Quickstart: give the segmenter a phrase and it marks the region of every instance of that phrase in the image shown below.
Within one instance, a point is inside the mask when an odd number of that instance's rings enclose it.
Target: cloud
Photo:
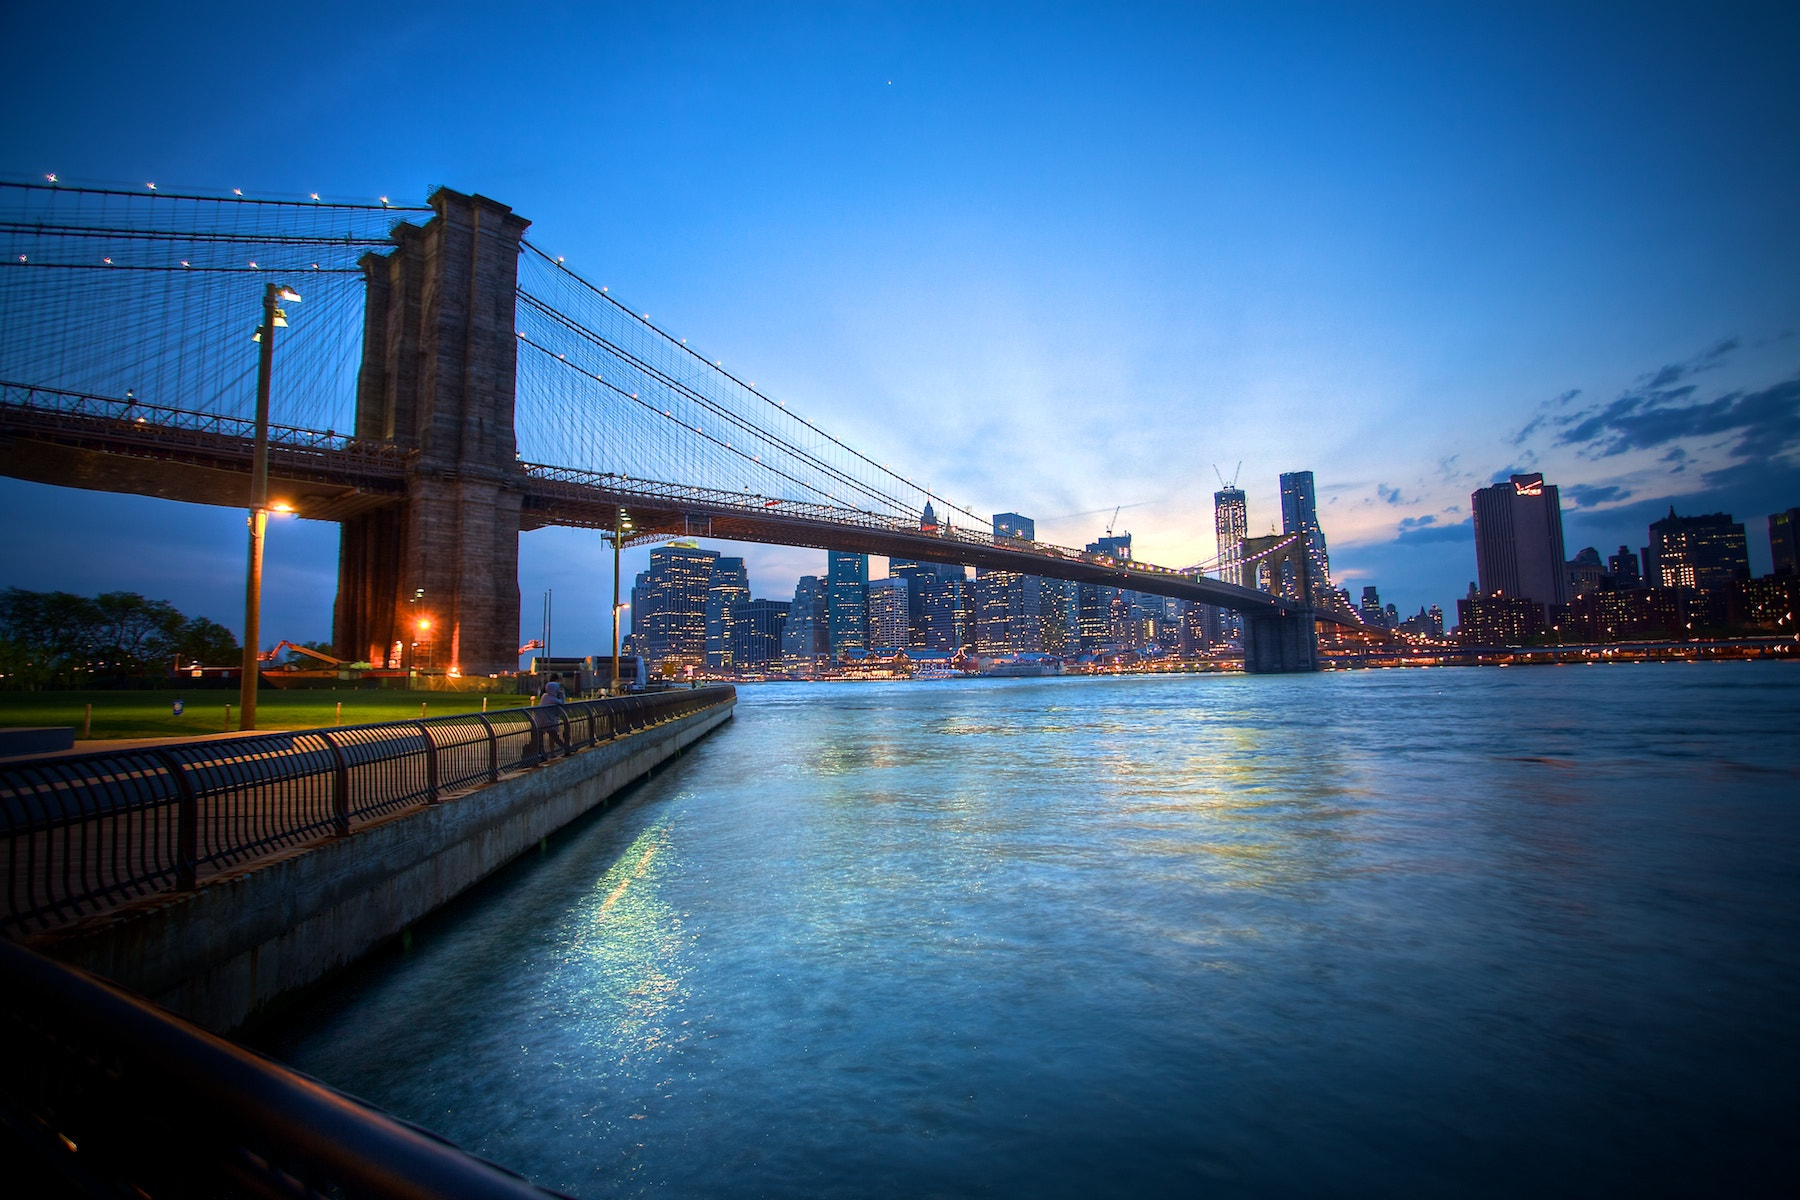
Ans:
[[[1800,447],[1800,376],[1754,392],[1732,392],[1701,403],[1687,403],[1695,389],[1692,385],[1668,389],[1628,392],[1603,407],[1572,416],[1557,439],[1559,444],[1572,446],[1588,457],[1600,458],[1661,447],[1686,438],[1736,436],[1730,453],[1739,458],[1778,455]]]
[[[1582,509],[1590,509],[1606,504],[1620,502],[1629,498],[1632,494],[1629,490],[1616,485],[1600,485],[1575,484],[1559,489],[1560,495],[1573,503],[1575,507]]]
[[[1512,475],[1533,473],[1530,468],[1535,461],[1535,455],[1527,454],[1521,465],[1513,465],[1502,469],[1494,474],[1490,481],[1490,486],[1508,482]]]
[[[1418,517],[1407,517],[1400,520],[1399,528],[1402,532],[1437,524],[1437,518],[1433,513]]]
[[[1407,527],[1408,518],[1402,521],[1401,531],[1393,540],[1398,543],[1410,545],[1473,541],[1472,521],[1467,519],[1452,525],[1438,525],[1433,518],[1420,518],[1413,526]]]
[[[1671,464],[1671,474],[1677,474],[1685,472],[1689,456],[1684,448],[1676,446],[1669,449],[1658,461]]]
[[[1402,495],[1399,489],[1385,484],[1378,484],[1377,489],[1377,494],[1384,502],[1392,506],[1402,505],[1409,502]]]

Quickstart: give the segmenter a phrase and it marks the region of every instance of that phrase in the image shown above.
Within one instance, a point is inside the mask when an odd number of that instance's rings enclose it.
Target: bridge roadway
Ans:
[[[554,525],[613,532],[623,510],[629,517],[628,545],[692,536],[936,561],[1127,589],[1265,616],[1295,616],[1302,607],[1287,598],[1172,569],[1039,543],[993,537],[986,531],[953,529],[932,534],[879,514],[843,507],[638,479],[622,473],[602,473],[520,462],[511,483],[521,495],[520,532]],[[254,428],[250,420],[0,381],[0,474],[30,481],[229,507],[247,507]],[[408,472],[416,468],[416,457],[391,444],[327,431],[270,425],[270,497],[309,519],[339,521],[406,501]]]

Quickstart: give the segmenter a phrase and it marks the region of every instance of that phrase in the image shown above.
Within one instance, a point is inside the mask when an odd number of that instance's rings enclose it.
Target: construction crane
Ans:
[[[1216,464],[1214,464],[1215,474],[1219,479],[1222,489],[1236,489],[1237,485],[1237,479],[1241,473],[1242,461],[1240,460],[1235,469],[1232,479],[1227,483],[1222,474],[1218,469]]]
[[[309,656],[335,668],[341,668],[349,665],[344,661],[305,646],[283,640],[275,645],[269,652],[258,657],[261,662],[275,662],[284,650],[291,650]]]

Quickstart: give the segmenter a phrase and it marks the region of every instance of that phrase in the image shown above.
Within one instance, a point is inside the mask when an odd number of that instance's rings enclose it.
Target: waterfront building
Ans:
[[[1791,508],[1783,512],[1769,515],[1768,526],[1771,551],[1772,573],[1777,576],[1800,576],[1800,508]]]
[[[651,550],[649,567],[638,575],[632,591],[632,647],[653,665],[700,666],[706,661],[706,607],[717,551],[702,549],[693,541],[675,541]]]
[[[740,672],[765,670],[773,666],[781,666],[784,656],[784,630],[790,614],[790,605],[786,602],[767,599],[749,599],[734,605],[729,630],[729,655],[732,669]]]
[[[1793,637],[1800,629],[1796,621],[1800,614],[1800,574],[1782,574],[1736,581],[1728,591],[1727,618],[1730,626],[1746,631],[1774,632]]]
[[[1749,577],[1745,527],[1723,512],[1680,518],[1671,506],[1668,516],[1649,526],[1649,552],[1656,564],[1656,573],[1651,580],[1652,586],[1693,588],[1703,591],[1722,591],[1739,578]]]
[[[973,580],[975,620],[974,644],[980,653],[988,655],[1009,655],[1042,651],[1041,579],[1008,571],[986,571]]]
[[[829,620],[827,586],[818,576],[806,575],[798,580],[787,620],[782,631],[782,660],[789,670],[806,672],[814,670],[830,656]]]
[[[705,645],[706,667],[712,671],[728,671],[736,665],[733,660],[732,624],[736,606],[751,598],[744,559],[740,557],[720,557],[715,560],[707,595],[705,614]]]
[[[868,629],[871,648],[885,649],[903,649],[910,645],[909,598],[908,579],[891,576],[871,583],[868,593]]]
[[[1621,545],[1618,553],[1608,557],[1607,584],[1610,590],[1621,590],[1635,588],[1642,585],[1638,556],[1629,550],[1629,546]]]
[[[1595,547],[1587,547],[1578,552],[1576,556],[1565,565],[1565,570],[1568,595],[1573,596],[1597,590],[1601,587],[1601,581],[1607,572]]]
[[[834,659],[843,659],[851,650],[865,650],[868,645],[867,617],[868,555],[848,553],[828,550],[828,573],[827,578],[829,617],[830,653]]]
[[[1040,580],[1040,612],[1042,627],[1040,642],[1044,652],[1060,655],[1074,655],[1080,652],[1078,600],[1078,585],[1073,581],[1045,578]]]
[[[1512,475],[1509,481],[1475,491],[1471,496],[1480,596],[1532,600],[1539,604],[1547,617],[1550,610],[1568,601],[1563,531],[1558,487],[1546,484],[1541,473]]]
[[[1444,626],[1444,612],[1438,604],[1432,604],[1427,611],[1431,629],[1431,635],[1435,638],[1442,639],[1445,633]]]
[[[972,607],[974,611],[974,645],[983,654],[1012,654],[1042,649],[1041,581],[1038,577],[997,570],[978,570],[972,589]],[[1032,542],[1035,538],[1035,522],[1017,513],[999,513],[993,517],[993,536],[997,545],[1012,542]]]
[[[1331,578],[1326,540],[1318,518],[1313,472],[1309,471],[1282,473],[1279,477],[1284,534],[1304,533],[1311,576],[1310,582],[1312,589],[1329,589]]]
[[[1497,594],[1481,595],[1472,583],[1469,595],[1457,603],[1461,641],[1466,645],[1480,647],[1522,646],[1541,637],[1547,627],[1544,605],[1531,598]]]
[[[1379,596],[1377,587],[1373,585],[1365,585],[1362,590],[1361,600],[1358,611],[1366,625],[1378,628],[1387,628],[1387,623]]]
[[[1609,642],[1672,639],[1683,636],[1688,616],[1682,595],[1676,588],[1636,588],[1594,590],[1574,597],[1560,616],[1558,633],[1563,642]]]

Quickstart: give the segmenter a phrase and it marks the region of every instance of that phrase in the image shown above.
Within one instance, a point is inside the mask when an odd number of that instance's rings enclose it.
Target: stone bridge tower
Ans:
[[[422,226],[398,224],[393,252],[363,256],[367,294],[363,358],[357,384],[356,437],[390,441],[409,451],[404,502],[343,522],[333,640],[339,657],[478,674],[515,670],[519,632],[518,545],[521,510],[514,417],[517,354],[515,316],[518,258],[527,222],[496,201],[440,188],[428,199],[436,215]]]
[[[1299,611],[1286,614],[1243,613],[1245,671],[1252,674],[1318,671],[1318,647],[1313,604],[1311,570],[1305,537],[1275,534],[1263,537],[1244,539],[1242,553],[1242,586],[1286,597],[1298,603]]]

